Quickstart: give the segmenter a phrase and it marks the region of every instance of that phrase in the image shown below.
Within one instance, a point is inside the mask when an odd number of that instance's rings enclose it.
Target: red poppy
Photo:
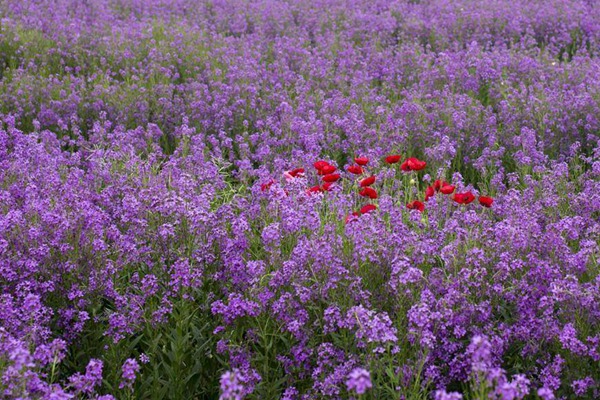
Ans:
[[[368,204],[364,206],[360,209],[361,214],[364,214],[368,213],[377,209],[377,206],[372,204]]]
[[[479,203],[483,206],[488,208],[492,206],[493,202],[494,201],[492,197],[484,196],[480,196],[479,199]]]
[[[378,196],[376,191],[370,187],[364,187],[359,193],[360,195],[364,197],[368,197],[371,199],[377,199]]]
[[[476,199],[472,192],[468,191],[470,192],[459,193],[455,193],[453,197],[454,201],[460,204],[469,204]]]
[[[413,171],[419,171],[425,168],[427,164],[425,161],[415,159],[414,161],[409,162],[409,165]]]
[[[333,185],[333,182],[327,182],[322,185],[322,190],[325,191],[330,191]]]
[[[319,186],[314,186],[308,189],[307,189],[306,193],[309,194],[314,193],[318,193],[323,191],[321,187]]]
[[[296,177],[303,176],[305,171],[304,168],[297,168],[290,171],[289,172],[289,173],[292,177]]]
[[[358,216],[361,215],[357,212],[355,211],[345,217],[345,222],[346,224],[350,222],[356,221]]]
[[[364,166],[368,164],[369,160],[367,157],[358,157],[354,159],[357,165]]]
[[[426,165],[426,162],[411,157],[411,158],[406,159],[401,165],[401,169],[406,172],[413,171],[418,171],[424,169]]]
[[[426,201],[430,198],[434,196],[435,192],[435,190],[433,186],[428,186],[425,191],[425,201]]]
[[[376,182],[376,178],[375,176],[372,176],[365,178],[360,181],[360,186],[362,187],[366,187],[371,185]]]
[[[324,168],[325,166],[329,165],[329,163],[323,160],[319,160],[321,161],[318,161],[313,164],[315,168],[315,169],[320,170]]]
[[[408,209],[415,209],[419,211],[419,212],[423,212],[425,208],[425,204],[417,200],[414,201],[406,205]]]
[[[331,174],[336,171],[336,167],[331,165],[326,165],[318,171],[318,174],[321,175],[326,175]]]
[[[390,155],[385,158],[385,162],[389,164],[394,164],[400,161],[401,157],[401,155]]]
[[[275,182],[272,178],[270,181],[265,183],[261,184],[261,191],[264,191],[262,192],[269,190],[270,188]]]
[[[353,165],[348,167],[348,172],[353,173],[351,174],[359,175],[363,173],[364,172],[362,167],[358,165]]]
[[[335,182],[340,179],[340,174],[328,174],[324,176],[322,178],[324,182]]]
[[[455,186],[446,184],[441,187],[440,190],[441,193],[446,195],[451,194],[454,192],[455,188]]]

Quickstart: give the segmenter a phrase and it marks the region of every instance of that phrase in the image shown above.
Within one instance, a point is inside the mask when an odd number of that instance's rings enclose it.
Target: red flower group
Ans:
[[[322,176],[322,181],[324,182],[322,186],[315,186],[308,189],[306,193],[316,193],[323,192],[331,190],[333,183],[338,181],[341,177],[339,173],[334,173],[337,169],[336,167],[323,160],[318,160],[313,165],[317,171],[318,175]]]
[[[470,191],[455,194],[456,186],[439,179],[425,189],[424,201],[427,201],[438,193],[445,195],[451,195],[451,199],[458,204],[467,205],[473,202],[477,197]],[[323,183],[307,189],[307,193],[321,193],[331,190],[335,182],[341,179],[341,174],[336,172],[337,168],[326,161],[320,160],[313,164]],[[374,174],[358,180],[358,194],[362,197],[374,200],[378,198],[378,192],[371,186],[378,180]],[[420,171],[427,167],[427,163],[414,157],[409,157],[400,164],[400,169],[405,172]],[[355,164],[345,167],[349,174],[362,175],[366,173],[365,166],[370,162],[366,156],[354,157]],[[356,217],[378,209],[376,204],[365,204],[359,211],[355,211],[346,217],[346,222],[352,221]],[[299,177],[303,177],[305,172],[304,168],[296,168],[283,173],[287,181]],[[407,209],[425,211],[425,203],[419,200],[414,200],[406,204]],[[488,196],[479,196],[478,200],[481,206],[488,208],[492,206],[494,199]],[[385,156],[385,163],[392,165],[400,162],[401,156],[397,154]],[[268,190],[275,181],[271,180],[260,185],[262,191]]]

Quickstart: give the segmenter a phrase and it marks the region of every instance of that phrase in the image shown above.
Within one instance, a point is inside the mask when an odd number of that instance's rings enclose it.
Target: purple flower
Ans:
[[[242,400],[245,390],[238,373],[235,371],[228,371],[221,375],[220,382],[221,394],[219,398],[221,400]]]
[[[122,366],[122,379],[119,388],[129,387],[130,388],[132,387],[134,380],[135,382],[137,372],[140,370],[140,366],[135,359],[129,358],[124,363]]]
[[[362,368],[354,368],[350,373],[346,381],[346,385],[349,391],[353,391],[360,395],[365,393],[368,389],[372,388],[372,385],[369,371]]]
[[[544,400],[554,400],[555,398],[554,394],[552,390],[546,387],[542,387],[541,389],[540,387],[537,391],[538,396]]]
[[[374,342],[378,343],[393,342],[397,342],[396,330],[393,326],[391,321],[385,313],[377,313],[367,309],[362,306],[357,306],[349,309],[346,316],[344,327],[352,328],[357,327],[356,336],[357,339],[365,339],[369,343]]]
[[[463,398],[464,397],[460,394],[455,392],[447,392],[444,390],[436,390],[434,394],[434,399],[437,400],[462,400]]]
[[[87,366],[85,375],[77,374],[73,375],[70,379],[70,383],[77,392],[86,393],[91,394],[96,386],[100,385],[102,381],[102,376],[103,364],[101,360],[91,359]]]
[[[245,398],[248,394],[252,393],[254,386],[261,378],[254,370],[245,370],[235,369],[231,371],[228,371],[221,375],[220,382],[220,389],[221,393],[219,399],[222,400],[240,400]]]
[[[570,385],[572,386],[573,390],[577,396],[582,396],[587,392],[589,388],[594,386],[596,383],[594,379],[588,376],[589,377],[587,377],[583,379],[572,381],[574,382]]]

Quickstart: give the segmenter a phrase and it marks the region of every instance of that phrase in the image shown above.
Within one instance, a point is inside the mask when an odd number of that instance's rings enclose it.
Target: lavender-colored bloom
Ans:
[[[378,314],[361,306],[356,306],[348,310],[344,326],[350,328],[357,327],[356,338],[360,340],[365,339],[368,343],[375,342],[382,343],[389,342],[393,342],[397,341],[396,330],[392,325],[391,321],[388,316],[383,313]]]
[[[588,391],[590,387],[593,387],[596,383],[594,379],[588,376],[589,377],[587,377],[583,379],[573,381],[572,386],[573,390],[577,396],[582,396]]]
[[[372,388],[372,385],[369,371],[362,368],[354,368],[350,373],[346,381],[346,385],[349,391],[353,391],[360,395],[366,393],[367,390]]]
[[[244,387],[238,375],[235,371],[228,371],[223,374],[220,379],[221,394],[219,398],[221,400],[239,400],[243,399],[243,395],[245,391]]]
[[[92,359],[88,364],[85,375],[76,374],[70,378],[70,383],[77,392],[86,393],[92,393],[95,386],[101,384],[102,378],[103,363],[100,360]]]
[[[444,390],[436,390],[434,394],[434,399],[437,400],[462,400],[463,396],[459,393],[453,392],[447,392]]]
[[[235,369],[231,371],[228,371],[221,375],[220,382],[220,391],[221,393],[219,399],[224,400],[239,400],[244,398],[253,391],[255,385],[261,378],[255,371]]]
[[[555,398],[554,394],[552,390],[546,387],[543,387],[537,390],[538,397],[539,396],[544,400],[554,400]]]
[[[130,387],[132,386],[134,381],[135,381],[137,372],[140,370],[140,366],[135,359],[130,358],[126,360],[122,366],[122,380],[118,388]]]

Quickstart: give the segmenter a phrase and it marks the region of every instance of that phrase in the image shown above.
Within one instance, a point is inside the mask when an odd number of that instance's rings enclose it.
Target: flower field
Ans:
[[[600,392],[600,1],[590,0],[2,0],[0,8],[0,399],[221,399],[362,399],[598,399]]]

